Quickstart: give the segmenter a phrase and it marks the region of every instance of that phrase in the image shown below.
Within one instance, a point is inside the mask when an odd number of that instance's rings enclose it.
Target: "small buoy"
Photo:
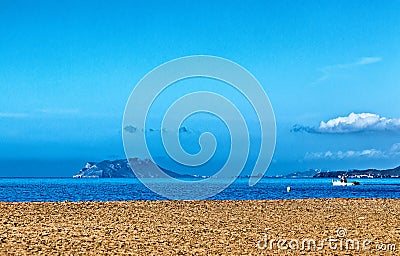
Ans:
[[[289,185],[287,188],[287,192],[290,192],[291,191],[291,187]]]

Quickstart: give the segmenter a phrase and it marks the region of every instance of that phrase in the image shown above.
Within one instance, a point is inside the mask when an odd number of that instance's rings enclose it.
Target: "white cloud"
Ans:
[[[396,143],[391,146],[388,150],[368,149],[362,150],[355,150],[341,151],[333,152],[329,151],[323,152],[307,152],[304,158],[306,160],[318,160],[322,159],[327,160],[334,160],[357,159],[357,158],[364,159],[366,158],[371,159],[381,159],[396,158],[400,157],[400,143]]]
[[[393,144],[390,150],[392,152],[400,152],[400,143],[395,143],[397,144]]]
[[[370,64],[382,61],[382,58],[378,57],[365,57],[363,58],[362,58],[357,62],[354,64],[357,66]]]
[[[65,114],[75,114],[79,113],[79,109],[54,109],[46,108],[44,109],[37,109],[36,111],[41,113],[48,114],[62,115]]]
[[[41,114],[46,115],[64,115],[77,114],[79,113],[79,109],[54,109],[47,108],[43,109],[37,109],[33,111],[28,113],[19,112],[0,112],[0,118],[18,118],[37,117]]]
[[[391,131],[389,132],[400,131],[400,119],[382,117],[379,115],[371,113],[352,113],[347,116],[334,118],[325,122],[321,121],[318,127],[313,127],[297,125],[293,127],[292,131],[297,132],[302,132],[328,134],[360,133],[361,132],[380,132]]]
[[[0,112],[0,118],[24,118],[29,116],[28,114],[24,113],[16,113],[4,112]]]
[[[344,70],[358,67],[375,63],[382,61],[382,57],[363,57],[358,60],[354,62],[341,64],[338,64],[324,67],[318,70],[324,74],[313,83],[313,84],[317,84],[328,79],[333,76],[333,74],[341,70]]]

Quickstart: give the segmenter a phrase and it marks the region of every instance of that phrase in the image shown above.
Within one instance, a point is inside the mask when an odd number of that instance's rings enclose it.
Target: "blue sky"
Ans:
[[[125,104],[136,83],[148,72],[164,62],[183,56],[199,54],[220,56],[236,62],[251,72],[265,88],[274,109],[277,123],[277,142],[275,156],[270,169],[271,173],[287,172],[311,168],[340,169],[373,167],[382,168],[400,165],[400,138],[398,96],[400,92],[400,30],[399,1],[194,1],[84,1],[0,1],[0,163],[0,176],[71,176],[87,161],[124,157],[121,136],[121,124]],[[18,162],[33,168],[12,168]]]

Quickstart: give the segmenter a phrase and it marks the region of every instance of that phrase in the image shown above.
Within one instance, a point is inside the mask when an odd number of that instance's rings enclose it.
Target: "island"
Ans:
[[[203,178],[197,175],[181,174],[162,168],[149,159],[131,158],[130,157],[129,162],[127,159],[111,160],[106,160],[98,162],[87,162],[86,165],[72,178],[162,178],[155,169],[159,168],[166,174],[174,178]],[[134,173],[132,169],[136,171]]]
[[[400,166],[394,168],[381,170],[375,169],[371,169],[359,170],[355,169],[346,171],[331,171],[319,172],[317,173],[312,177],[317,178],[333,178],[342,177],[344,176],[350,178],[359,178],[357,179],[364,178],[400,178]]]
[[[127,159],[111,160],[105,160],[98,162],[87,162],[86,165],[72,178],[161,178],[158,171],[155,169],[160,169],[169,176],[175,178],[197,178],[195,179],[209,178],[206,176],[183,174],[168,170],[157,165],[151,159],[130,158],[129,161]],[[363,178],[400,178],[400,166],[395,168],[379,170],[378,169],[352,170],[324,171],[320,169],[312,169],[307,171],[290,173],[291,174],[272,176],[263,176],[263,178],[337,178],[342,177],[362,179]],[[238,176],[235,178],[248,178],[251,176]],[[132,169],[135,170],[133,173]]]

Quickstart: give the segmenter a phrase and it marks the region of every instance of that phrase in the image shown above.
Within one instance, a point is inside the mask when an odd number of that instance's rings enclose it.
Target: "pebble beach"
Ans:
[[[158,255],[400,255],[400,200],[390,199],[305,199],[303,200],[251,201],[135,201],[111,202],[0,203],[0,255],[58,255],[97,255],[101,254]],[[311,243],[308,247],[308,241],[315,241],[315,246]]]

